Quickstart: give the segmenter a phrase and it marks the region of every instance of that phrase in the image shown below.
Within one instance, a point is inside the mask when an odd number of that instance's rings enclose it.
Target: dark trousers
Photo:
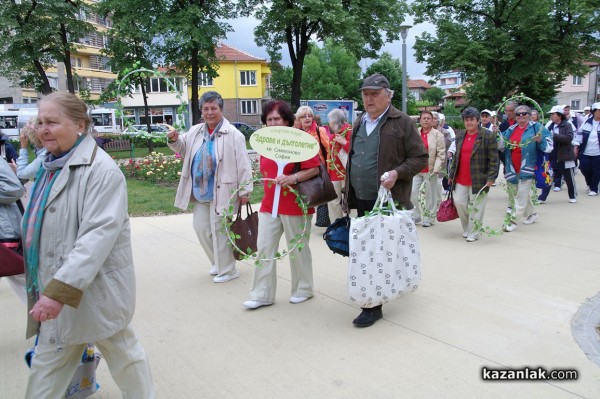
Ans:
[[[356,199],[357,211],[357,216],[360,217],[364,216],[366,212],[368,212],[372,210],[375,204],[376,200],[377,199],[371,200],[364,200]],[[373,307],[373,309],[382,307],[382,305],[378,305],[378,306]],[[368,309],[366,308],[361,308],[364,309]]]
[[[560,182],[557,186],[556,181],[556,176],[558,172],[562,178],[563,176],[567,186],[569,199],[576,199],[577,194],[576,189],[574,174],[574,168],[564,168],[565,162],[556,162],[553,167],[554,179],[554,187],[561,187]],[[544,188],[543,188],[538,200],[542,201],[546,200],[552,188],[552,184]]]
[[[598,193],[598,187],[600,180],[600,156],[591,156],[580,154],[580,164],[579,168],[584,176],[586,183],[589,187],[590,191]]]

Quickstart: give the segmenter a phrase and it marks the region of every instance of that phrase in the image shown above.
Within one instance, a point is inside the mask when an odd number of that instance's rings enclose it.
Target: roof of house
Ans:
[[[428,82],[422,79],[410,80],[409,78],[408,83],[408,88],[413,89],[423,88],[424,89],[428,89],[432,87]]]
[[[229,45],[221,43],[216,47],[216,57],[221,61],[251,61],[255,62],[257,61],[261,61],[265,62],[266,60],[253,55],[249,53]]]

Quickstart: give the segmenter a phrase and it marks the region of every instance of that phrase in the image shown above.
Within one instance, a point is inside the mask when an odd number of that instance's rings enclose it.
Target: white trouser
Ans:
[[[122,330],[109,338],[94,343],[106,361],[114,381],[122,392],[124,399],[151,399],[155,398],[153,383],[145,352],[129,325]],[[32,359],[25,399],[39,399],[43,398],[54,399],[64,398],[66,392],[70,382],[81,360],[86,344],[81,344],[62,346],[38,344]]]
[[[488,193],[482,192],[478,197],[476,203],[474,203],[471,210],[471,215],[468,211],[468,206],[470,202],[472,202],[477,194],[472,194],[472,186],[466,186],[456,183],[453,195],[454,202],[460,219],[463,231],[468,236],[465,238],[479,238],[479,233],[475,228],[476,221],[480,226],[483,219],[488,196]]]
[[[274,219],[270,213],[259,212],[259,226],[257,240],[258,254],[259,258],[273,258],[278,250],[280,238],[284,234],[289,249],[292,245],[291,241],[301,234],[304,224],[304,216],[279,215]],[[307,230],[301,241],[303,245],[302,250],[295,249],[288,256],[291,268],[291,296],[302,297],[313,297],[313,289],[312,257],[309,244],[312,215],[308,215]],[[250,292],[250,299],[269,302],[274,302],[275,298],[277,282],[276,260],[264,260],[255,266],[255,272],[253,286]]]
[[[508,183],[509,189],[509,203],[514,203],[514,223],[518,223],[522,219],[526,219],[531,215],[535,213],[535,209],[531,198],[532,192],[532,186],[534,183],[534,179],[527,179],[525,180],[519,180],[518,184]]]
[[[411,201],[414,205],[413,212],[413,216],[415,220],[422,218],[422,221],[431,223],[435,222],[437,210],[441,197],[437,174],[432,174],[427,180],[428,173],[419,173],[413,177],[411,196]],[[421,209],[421,206],[418,201],[419,190],[423,182],[425,182],[425,210]],[[426,215],[422,217],[422,213]]]
[[[222,218],[215,211],[214,202],[194,203],[193,214],[193,226],[199,241],[211,264],[216,266],[218,270],[218,276],[233,275],[236,273],[236,262],[234,257],[232,248],[228,245],[228,240],[225,234],[221,232],[222,228],[221,222]]]
[[[343,212],[340,201],[341,199],[341,193],[343,188],[344,180],[338,181],[332,181],[335,191],[337,195],[337,198],[333,200],[328,203],[328,209],[330,221],[333,222],[337,219],[343,217]]]

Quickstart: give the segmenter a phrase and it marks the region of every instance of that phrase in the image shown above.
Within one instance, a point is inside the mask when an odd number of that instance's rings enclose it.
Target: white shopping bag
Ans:
[[[349,270],[348,287],[349,299],[361,307],[368,308],[383,304],[398,298],[406,293],[412,292],[417,289],[421,279],[420,260],[420,253],[416,227],[411,217],[413,211],[405,211],[397,210],[393,202],[390,191],[381,187],[373,212],[363,217],[351,219],[349,246]]]

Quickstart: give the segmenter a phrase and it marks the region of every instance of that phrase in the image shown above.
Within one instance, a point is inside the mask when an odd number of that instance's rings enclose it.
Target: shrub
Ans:
[[[144,180],[156,183],[162,183],[177,184],[181,175],[182,161],[178,154],[174,156],[166,156],[159,152],[152,152],[151,154],[141,159],[130,159],[126,162],[121,164],[120,167],[124,174],[128,177]]]

